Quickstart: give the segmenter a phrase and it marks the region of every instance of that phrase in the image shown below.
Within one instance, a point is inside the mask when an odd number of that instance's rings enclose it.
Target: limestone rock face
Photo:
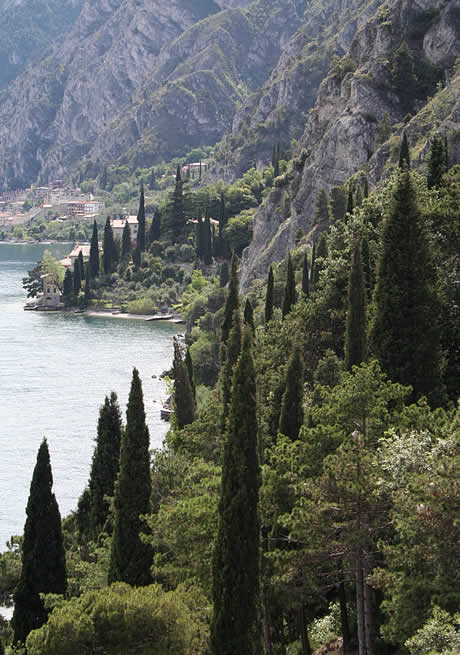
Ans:
[[[388,112],[393,123],[402,120],[406,112],[393,88],[390,62],[393,54],[405,38],[421,60],[425,58],[425,68],[431,64],[446,67],[451,65],[460,52],[459,43],[458,9],[455,0],[446,3],[435,0],[424,0],[414,3],[409,0],[392,0],[370,16],[357,29],[348,51],[350,71],[338,64],[334,65],[320,86],[314,107],[311,111],[290,171],[277,181],[277,185],[256,214],[252,242],[243,255],[241,275],[241,288],[247,290],[253,278],[265,277],[270,261],[277,261],[286,255],[287,247],[293,247],[295,234],[299,227],[308,234],[314,226],[315,201],[320,190],[341,184],[362,167],[367,172],[371,185],[382,178],[389,153],[388,144],[377,144],[376,131],[378,121]],[[446,115],[436,120],[436,129],[454,125],[458,111],[458,91],[446,88],[442,92],[445,98]],[[409,139],[416,139],[420,124],[427,126],[427,113],[422,114],[424,102],[414,108],[420,110],[408,124],[406,129]]]
[[[9,88],[6,98],[0,102],[0,178],[7,187],[24,186],[42,176],[60,177],[84,157],[104,161],[128,159],[136,165],[150,165],[156,161],[173,156],[197,144],[216,143],[229,128],[238,103],[247,96],[248,90],[262,83],[278,60],[281,48],[298,26],[298,20],[292,0],[257,0],[257,6],[263,10],[261,19],[244,1],[198,2],[191,0],[85,0],[82,10],[71,31],[56,42],[50,55],[24,74]]]

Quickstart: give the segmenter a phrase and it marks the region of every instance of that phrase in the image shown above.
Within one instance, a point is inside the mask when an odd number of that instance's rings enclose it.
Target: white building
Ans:
[[[125,217],[124,219],[111,219],[111,225],[112,229],[114,238],[119,239],[121,242],[123,233],[126,221],[129,225],[130,231],[132,244],[135,245],[137,241],[138,223],[137,216],[130,215]]]

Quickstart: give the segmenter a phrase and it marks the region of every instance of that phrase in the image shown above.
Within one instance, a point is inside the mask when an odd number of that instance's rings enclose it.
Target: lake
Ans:
[[[5,541],[15,534],[22,534],[31,479],[40,442],[46,436],[49,447],[54,480],[54,491],[63,517],[74,509],[88,479],[100,405],[112,390],[117,392],[124,419],[133,367],[137,367],[143,383],[144,399],[152,448],[159,448],[169,426],[159,418],[161,403],[166,397],[165,384],[157,378],[163,370],[170,368],[173,355],[173,337],[178,327],[166,322],[149,322],[112,317],[89,317],[58,312],[24,312],[26,299],[21,280],[48,249],[59,259],[70,253],[71,245],[27,245],[0,243],[0,532],[0,551],[5,550]]]

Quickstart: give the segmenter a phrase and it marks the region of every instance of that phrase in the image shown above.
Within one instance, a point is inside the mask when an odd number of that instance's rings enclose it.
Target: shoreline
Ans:
[[[185,323],[184,319],[179,315],[168,314],[164,315],[160,314],[152,315],[147,315],[124,313],[115,311],[115,312],[104,310],[89,309],[89,310],[70,312],[74,315],[78,315],[90,317],[102,317],[117,318],[138,320],[142,320],[146,322],[151,322],[164,321],[179,325]]]

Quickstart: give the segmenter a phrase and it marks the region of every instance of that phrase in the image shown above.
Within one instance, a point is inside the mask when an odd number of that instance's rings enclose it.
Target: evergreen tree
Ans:
[[[146,245],[145,216],[145,211],[144,190],[143,183],[141,186],[139,208],[137,217],[138,223],[137,242],[137,246],[142,254],[145,250]]]
[[[254,335],[255,334],[255,330],[254,317],[252,305],[248,297],[246,300],[244,311],[244,323],[250,327],[253,334]]]
[[[91,272],[91,278],[94,279],[99,275],[99,251],[98,234],[98,230],[96,220],[94,220],[93,227],[92,235],[90,245],[90,255],[89,260]]]
[[[104,274],[108,275],[113,272],[114,265],[116,256],[115,255],[115,247],[112,227],[111,226],[110,217],[107,217],[104,229],[102,262]]]
[[[229,269],[227,261],[223,262],[220,268],[219,279],[219,286],[222,288],[226,286],[229,281],[230,276]]]
[[[413,57],[409,49],[406,41],[403,41],[401,45],[394,54],[392,70],[391,70],[393,85],[395,91],[399,98],[403,112],[411,112],[417,91],[417,80],[415,72]]]
[[[80,264],[77,256],[77,258],[74,261],[73,285],[73,291],[76,297],[79,293],[81,288],[81,281]]]
[[[97,430],[96,444],[93,455],[89,483],[89,520],[91,535],[94,539],[103,528],[107,520],[109,509],[108,497],[113,497],[115,482],[118,474],[122,428],[121,414],[116,393],[112,392],[110,398],[106,396],[104,404],[100,408]]]
[[[274,278],[273,269],[271,265],[270,267],[268,275],[266,296],[265,303],[265,324],[267,325],[273,316],[274,306]]]
[[[302,291],[304,295],[305,299],[308,299],[310,294],[310,280],[309,275],[308,262],[307,253],[305,253],[304,256],[302,274]]]
[[[218,246],[216,255],[220,257],[225,257],[226,255],[227,249],[223,232],[226,224],[225,203],[225,197],[223,191],[220,196],[218,226]]]
[[[342,186],[331,187],[330,196],[331,218],[334,220],[341,220],[345,217],[347,202],[347,194],[346,189]]]
[[[296,291],[295,276],[291,256],[288,252],[287,269],[287,275],[284,296],[283,301],[282,312],[283,318],[289,313],[293,306],[296,302]]]
[[[354,209],[353,192],[352,185],[350,184],[348,192],[347,203],[346,212],[350,214],[352,214]]]
[[[310,288],[314,288],[315,281],[316,263],[316,245],[317,244],[313,243],[312,252],[311,266],[310,275]]]
[[[202,261],[204,256],[205,246],[205,236],[204,231],[205,227],[204,222],[201,216],[197,218],[196,231],[196,255],[199,260]]]
[[[83,257],[82,250],[80,250],[78,255],[78,259],[80,271],[80,278],[82,282],[85,278],[85,269]]]
[[[316,210],[314,218],[316,224],[317,224],[320,231],[325,231],[329,230],[331,213],[329,199],[328,195],[325,189],[322,189],[319,193],[316,199]]]
[[[261,636],[262,632],[260,602],[260,525],[258,508],[260,481],[260,469],[258,457],[255,371],[251,353],[251,335],[248,329],[244,335],[242,352],[233,376],[233,387],[228,434],[225,442],[222,475],[221,495],[219,505],[219,523],[213,558],[213,614],[211,624],[211,655],[262,655]]]
[[[348,286],[348,303],[346,323],[345,342],[345,366],[346,370],[351,371],[353,365],[359,365],[366,360],[367,351],[366,336],[366,292],[365,279],[363,269],[361,247],[358,238],[354,244],[352,264],[349,277]]]
[[[226,344],[228,339],[233,322],[234,311],[239,309],[239,288],[238,271],[239,261],[235,252],[233,252],[231,264],[231,271],[228,291],[224,308],[224,316],[221,331],[221,339],[222,343]]]
[[[108,177],[107,165],[104,165],[104,166],[100,175],[99,184],[100,188],[103,189],[107,189]]]
[[[327,240],[325,235],[326,234],[322,233],[318,242],[318,245],[316,249],[315,254],[314,267],[312,263],[312,269],[313,287],[317,286],[319,281],[320,273],[323,267],[324,260],[327,258],[328,254]]]
[[[138,245],[137,244],[132,253],[132,258],[135,269],[139,269],[141,265],[141,253],[140,249]]]
[[[148,242],[149,240],[149,245],[155,241],[159,241],[161,236],[161,214],[157,208],[154,213],[150,227]]]
[[[373,273],[371,267],[370,257],[369,244],[367,237],[363,236],[361,240],[361,255],[363,270],[365,284],[366,290],[366,306],[370,300],[372,295],[372,291],[374,284],[374,278]]]
[[[187,367],[183,359],[178,339],[174,339],[174,353],[173,366],[174,388],[174,405],[176,425],[180,430],[186,425],[190,424],[194,421],[195,415],[195,403],[193,391],[189,377]]]
[[[70,305],[73,292],[73,278],[72,273],[70,269],[66,269],[65,276],[64,274],[63,289],[64,303],[67,305]]]
[[[185,358],[185,364],[187,369],[188,377],[193,394],[194,400],[196,396],[196,391],[194,377],[193,368],[193,364],[189,348],[187,348]]]
[[[22,552],[22,568],[20,578],[14,596],[14,612],[12,622],[14,634],[14,643],[24,643],[30,631],[40,627],[47,621],[48,613],[39,594],[45,593],[64,594],[66,590],[66,574],[65,557],[59,509],[52,488],[53,481],[48,446],[45,438],[38,449],[37,461],[34,469],[26,511],[26,519]]]
[[[361,187],[362,186],[358,184],[355,194],[355,205],[356,207],[360,207],[362,203],[363,199],[363,193]]]
[[[300,429],[303,424],[304,418],[303,399],[304,401],[304,365],[302,353],[299,347],[295,347],[289,359],[286,375],[285,386],[285,390],[282,398],[279,428],[279,432],[289,437],[293,441],[297,439]]]
[[[371,353],[377,356],[390,379],[401,384],[413,386],[415,399],[425,395],[438,403],[441,389],[440,366],[440,331],[438,323],[439,303],[435,287],[436,283],[432,249],[427,226],[417,205],[416,194],[409,171],[403,170],[399,175],[393,198],[385,220],[382,237],[382,247],[377,269],[377,280],[373,298],[374,312],[370,333]]]
[[[402,138],[400,147],[399,164],[399,168],[403,168],[405,165],[409,170],[411,166],[410,161],[410,155],[408,142],[406,132],[404,132]]]
[[[369,186],[368,179],[369,178],[365,177],[364,184],[364,188],[363,192],[364,198],[368,198],[369,194]]]
[[[207,210],[205,219],[204,224],[204,254],[203,259],[205,265],[210,265],[212,262],[212,247],[211,230],[211,226],[209,214],[209,210]]]
[[[152,166],[152,170],[150,176],[149,186],[151,190],[154,190],[155,188],[156,182],[156,178],[154,169]]]
[[[224,434],[227,427],[227,422],[231,401],[231,393],[234,368],[237,362],[241,349],[241,341],[242,337],[241,320],[239,308],[234,311],[232,326],[227,343],[221,345],[221,360],[222,364],[221,373],[222,402],[221,429]]]
[[[170,222],[171,238],[173,243],[180,242],[183,238],[185,234],[185,228],[186,220],[185,216],[184,195],[183,182],[181,176],[180,166],[177,166],[175,186],[172,196],[172,200],[170,206]]]
[[[132,249],[131,232],[129,224],[126,219],[124,226],[122,236],[121,253],[121,257],[122,261],[126,263],[129,260]]]
[[[145,421],[145,414],[141,381],[137,369],[134,369],[127,410],[126,426],[121,441],[119,474],[115,489],[115,498],[114,502],[115,512],[108,581],[110,583],[120,581],[136,586],[144,586],[151,582],[150,570],[152,553],[149,545],[143,542],[140,535],[144,525],[140,517],[148,513],[150,504],[151,486],[149,446],[149,433]]]
[[[445,148],[443,139],[440,137],[434,137],[431,146],[428,164],[428,187],[430,188],[440,186],[442,180],[442,176],[447,172],[446,161]]]
[[[88,262],[86,265],[85,282],[84,294],[85,300],[85,306],[87,307],[90,301],[91,295],[91,270]]]

